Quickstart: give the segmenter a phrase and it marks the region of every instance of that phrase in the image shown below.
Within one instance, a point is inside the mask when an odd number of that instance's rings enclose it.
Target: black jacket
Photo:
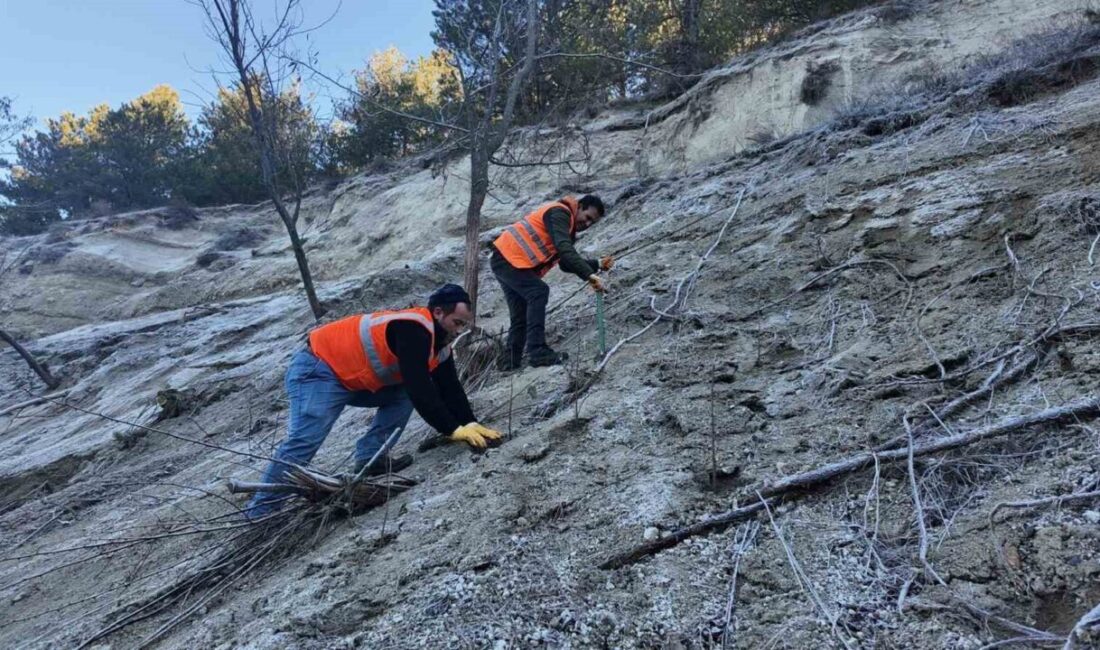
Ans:
[[[412,321],[394,320],[386,326],[386,342],[397,358],[405,389],[418,413],[429,425],[442,434],[449,435],[458,427],[476,420],[458,376],[453,356],[440,364],[432,373],[428,371],[429,348],[431,344],[431,337],[424,327]],[[447,334],[433,319],[435,330],[435,353],[441,350],[446,346]]]

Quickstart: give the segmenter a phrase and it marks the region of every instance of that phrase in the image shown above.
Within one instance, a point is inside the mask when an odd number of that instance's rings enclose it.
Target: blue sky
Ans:
[[[0,0],[0,96],[13,96],[15,112],[42,120],[68,110],[84,115],[93,106],[104,102],[114,107],[164,82],[177,89],[193,118],[200,104],[209,101],[216,86],[207,70],[218,64],[216,44],[204,33],[202,11],[185,0]],[[347,75],[373,53],[394,44],[411,58],[431,51],[432,0],[303,0],[306,25],[316,25],[337,11],[335,18],[309,35],[309,44],[318,54],[318,64],[329,76]],[[319,109],[328,112],[332,103],[323,88],[317,87]],[[253,0],[258,12],[270,11],[276,0]]]

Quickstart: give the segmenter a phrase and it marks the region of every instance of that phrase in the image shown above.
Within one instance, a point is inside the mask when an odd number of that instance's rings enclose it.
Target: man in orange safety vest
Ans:
[[[345,406],[378,408],[367,432],[356,442],[356,474],[382,447],[393,432],[404,428],[414,408],[430,426],[451,440],[482,449],[500,440],[500,433],[478,424],[457,373],[449,344],[471,321],[470,299],[464,288],[448,283],[431,294],[426,307],[354,315],[318,327],[310,333],[307,345],[294,354],[285,381],[290,405],[287,437],[279,446],[263,478],[263,483],[281,483],[289,464],[307,465],[328,435]],[[260,492],[255,494],[245,514],[254,519],[272,512],[281,505],[282,497],[273,493]],[[414,462],[409,454],[394,458],[386,454],[363,473],[368,476],[403,470]]]
[[[595,292],[605,292],[605,287],[597,272],[611,269],[614,260],[609,256],[598,259],[584,259],[574,248],[577,233],[586,230],[603,217],[606,208],[600,198],[594,195],[586,195],[579,199],[569,196],[541,206],[519,221],[509,226],[492,242],[491,269],[502,288],[509,308],[510,324],[508,336],[508,348],[501,368],[508,370],[520,367],[525,348],[530,366],[558,365],[567,358],[567,354],[554,351],[546,343],[545,322],[549,288],[542,278],[559,263],[563,271],[573,273],[589,284]]]

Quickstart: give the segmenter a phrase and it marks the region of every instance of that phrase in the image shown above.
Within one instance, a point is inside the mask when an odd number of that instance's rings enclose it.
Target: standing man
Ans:
[[[480,449],[500,439],[500,434],[477,423],[457,374],[449,343],[471,322],[470,299],[463,287],[447,283],[431,294],[427,307],[354,315],[319,327],[310,333],[307,347],[295,352],[284,381],[290,404],[288,437],[281,443],[262,480],[266,483],[281,483],[288,464],[307,465],[326,438],[345,406],[378,408],[368,430],[356,443],[356,474],[378,452],[395,429],[404,428],[414,408],[428,424],[448,438]],[[276,510],[282,504],[280,495],[257,492],[249,504],[247,514],[252,519]],[[403,470],[414,462],[409,454],[392,459],[387,454],[366,471],[367,476]]]
[[[507,356],[501,366],[507,370],[520,368],[525,347],[530,366],[545,366],[561,364],[568,356],[564,353],[558,353],[547,346],[545,338],[545,320],[550,289],[542,279],[559,262],[563,271],[573,273],[586,282],[598,293],[606,290],[596,272],[611,269],[614,261],[610,256],[588,260],[581,257],[574,246],[577,233],[587,229],[604,216],[604,203],[596,195],[587,195],[578,200],[570,196],[542,206],[510,226],[492,243],[491,270],[503,289],[509,310],[510,320]]]

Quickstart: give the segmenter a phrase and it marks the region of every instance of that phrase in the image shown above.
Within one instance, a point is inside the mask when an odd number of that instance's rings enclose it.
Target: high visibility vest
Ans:
[[[310,347],[314,354],[328,364],[343,386],[349,390],[374,392],[384,387],[398,385],[403,381],[396,356],[389,347],[386,337],[387,324],[397,320],[412,321],[422,326],[431,334],[431,344],[428,363],[429,372],[433,371],[452,354],[449,345],[437,354],[435,350],[435,327],[431,312],[426,308],[412,308],[398,311],[383,311],[347,317],[322,326],[312,331],[309,337]]]
[[[556,263],[558,255],[545,220],[546,213],[555,208],[563,208],[569,211],[570,217],[569,233],[571,238],[576,238],[576,218],[578,211],[578,201],[573,197],[565,197],[559,201],[542,205],[521,220],[507,227],[493,242],[494,248],[516,269],[539,269],[540,276],[549,272]]]

